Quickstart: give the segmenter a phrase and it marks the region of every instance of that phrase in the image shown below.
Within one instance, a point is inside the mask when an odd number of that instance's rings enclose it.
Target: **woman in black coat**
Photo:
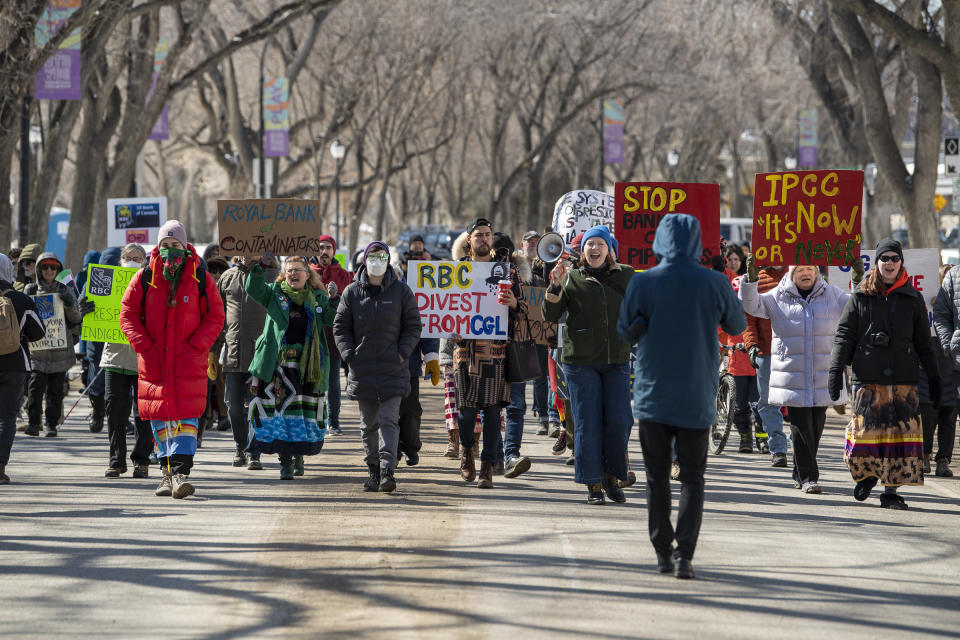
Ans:
[[[936,408],[940,399],[940,380],[936,359],[931,347],[928,315],[921,294],[912,287],[904,264],[900,242],[885,237],[876,247],[876,264],[847,303],[838,326],[831,358],[828,387],[832,399],[839,398],[845,365],[852,364],[853,416],[847,429],[844,459],[857,485],[853,493],[857,500],[865,500],[879,480],[885,487],[880,506],[887,508],[904,509],[908,506],[896,491],[899,485],[923,485],[923,437],[918,408],[919,368],[922,364],[927,373],[931,404]]]

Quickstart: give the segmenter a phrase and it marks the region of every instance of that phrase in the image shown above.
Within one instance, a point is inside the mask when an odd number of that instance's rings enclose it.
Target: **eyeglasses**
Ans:
[[[367,261],[378,262],[383,262],[385,263],[389,261],[389,256],[384,254],[376,255],[378,254],[372,254],[367,257]]]
[[[890,255],[878,256],[877,260],[884,263],[889,262],[897,263],[901,261],[901,257],[895,254],[894,255]]]
[[[45,264],[39,267],[40,272],[47,271],[53,271],[57,273],[58,269],[57,265]]]
[[[304,272],[305,274],[307,270],[302,268],[290,268],[285,270],[286,274],[289,275],[294,275],[299,272]]]

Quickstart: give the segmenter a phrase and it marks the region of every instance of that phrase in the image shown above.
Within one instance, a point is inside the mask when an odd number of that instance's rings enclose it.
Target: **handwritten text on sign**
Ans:
[[[755,264],[776,266],[793,265],[846,265],[859,256],[863,183],[863,172],[850,170],[831,170],[827,171],[804,171],[757,174],[755,186],[754,219],[752,241]]]
[[[68,334],[66,326],[63,304],[59,296],[54,294],[32,296],[37,309],[38,314],[43,321],[47,331],[44,336],[38,340],[30,343],[30,351],[40,351],[65,348],[72,348],[72,341],[68,341]]]
[[[508,336],[508,308],[496,301],[499,280],[509,278],[509,267],[508,263],[486,262],[409,261],[408,282],[415,296],[423,325],[421,337],[446,338],[455,333],[467,339],[506,340]]]
[[[95,310],[83,317],[81,339],[98,342],[121,344],[130,343],[120,327],[121,301],[129,283],[137,272],[137,268],[126,268],[93,264],[88,267],[88,277],[86,283],[86,297],[95,302]]]
[[[261,256],[267,249],[277,255],[315,255],[319,253],[318,236],[322,234],[318,200],[280,199],[251,199],[247,200],[218,200],[218,217],[220,248],[223,253],[251,257]]]
[[[524,288],[524,297],[527,304],[527,314],[530,328],[531,336],[537,344],[548,345],[551,339],[556,338],[558,327],[557,323],[551,322],[544,320],[541,312],[541,305],[546,291],[546,287],[537,287],[529,286]]]
[[[667,214],[682,213],[694,216],[700,221],[702,251],[699,263],[707,267],[711,266],[713,257],[719,253],[720,223],[719,217],[720,197],[719,184],[693,183],[617,182],[615,186],[616,236],[620,245],[618,260],[644,271],[657,265],[657,260],[652,249],[657,227]]]
[[[593,227],[603,225],[614,231],[614,205],[613,198],[608,194],[600,191],[590,190],[576,190],[567,193],[560,197],[555,205],[552,226],[553,230],[563,236],[565,246],[569,246],[571,240],[578,235]]]

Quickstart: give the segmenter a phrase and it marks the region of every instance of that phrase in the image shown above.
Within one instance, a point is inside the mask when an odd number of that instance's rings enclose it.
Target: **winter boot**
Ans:
[[[240,447],[236,447],[235,455],[233,459],[232,466],[237,467],[241,467],[245,466],[247,462],[246,455]]]
[[[447,431],[448,435],[448,441],[446,449],[443,455],[447,458],[455,459],[458,457],[459,437],[459,433],[458,429],[452,429]]]
[[[32,436],[39,436],[41,429],[40,425],[31,424],[27,426],[24,430],[25,435]]]
[[[461,477],[468,482],[472,482],[476,477],[476,469],[473,449],[464,447],[461,452],[460,467]]]
[[[251,454],[249,457],[248,467],[247,465],[248,470],[262,470],[263,468],[261,463],[259,454]]]
[[[477,483],[478,488],[486,489],[489,488],[493,488],[493,465],[488,462],[481,462],[481,467]]]
[[[294,456],[293,461],[293,472],[294,476],[304,476],[304,457],[301,455],[298,456]]]
[[[172,496],[176,499],[181,499],[194,494],[195,488],[188,481],[188,477],[183,474],[174,474],[172,477]]]
[[[155,491],[155,495],[162,497],[168,497],[172,495],[172,478],[165,467],[162,471],[162,477],[160,482]]]
[[[753,453],[753,440],[750,427],[749,426],[745,428],[738,427],[740,436],[739,453]]]
[[[10,484],[10,479],[5,473],[5,465],[0,465],[0,485]]]
[[[292,480],[294,476],[294,464],[292,458],[280,458],[280,480]]]
[[[367,480],[364,481],[363,486],[365,492],[375,492],[379,490],[380,484],[380,470],[379,463],[375,464],[368,464],[368,472],[369,476]]]
[[[94,433],[98,433],[102,432],[104,424],[105,408],[105,399],[103,395],[90,395],[89,398],[92,409],[91,413],[88,419],[88,424],[90,432]]]
[[[396,489],[396,483],[393,469],[385,468],[380,470],[380,478],[379,489],[381,492],[390,493]]]

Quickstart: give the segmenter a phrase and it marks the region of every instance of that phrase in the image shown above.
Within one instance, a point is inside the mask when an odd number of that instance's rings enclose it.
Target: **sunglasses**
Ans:
[[[54,271],[54,272],[58,271],[58,269],[57,265],[46,264],[40,266],[39,269],[41,272],[46,271]]]
[[[880,262],[885,262],[883,263],[890,262],[897,263],[901,261],[901,257],[898,255],[884,255],[886,256],[881,256],[876,259]]]

